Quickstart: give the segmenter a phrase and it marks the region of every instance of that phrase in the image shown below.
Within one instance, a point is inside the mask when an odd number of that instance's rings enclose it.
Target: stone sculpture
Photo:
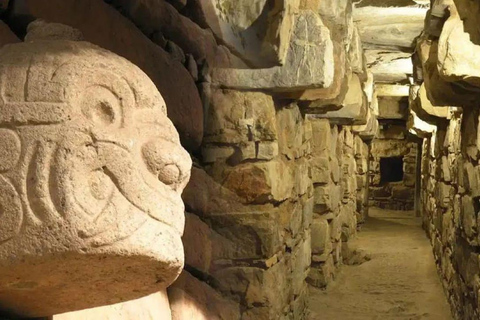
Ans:
[[[183,249],[181,240],[184,224],[184,206],[180,195],[190,176],[191,159],[180,144],[178,134],[166,114],[165,104],[156,87],[141,70],[123,58],[89,43],[63,40],[35,39],[27,36],[28,42],[4,46],[0,51],[0,308],[15,315],[37,317],[135,299],[166,287],[174,281],[183,267]]]

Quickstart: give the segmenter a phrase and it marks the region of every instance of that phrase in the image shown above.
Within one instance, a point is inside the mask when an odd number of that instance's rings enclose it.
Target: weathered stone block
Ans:
[[[316,264],[311,266],[307,281],[309,284],[316,287],[323,288],[327,286],[334,278],[335,268],[336,270],[332,254],[331,256],[330,254],[326,262],[318,265]]]
[[[233,191],[239,196],[250,203],[262,203],[270,201],[282,201],[291,196],[294,184],[294,174],[289,166],[281,160],[257,163],[244,163],[232,168],[230,167],[224,167],[219,179],[223,182],[224,187]]]
[[[311,10],[304,10],[296,17],[294,30],[285,63],[281,66],[267,69],[214,69],[212,73],[212,82],[216,85],[229,88],[242,89],[259,89],[286,92],[302,90],[310,88],[324,88],[328,87],[332,84],[334,74],[333,59],[333,44],[330,37],[330,31],[324,25],[319,15]]]
[[[314,218],[311,227],[311,240],[312,244],[311,247],[312,254],[319,255],[326,255],[330,254],[332,250],[332,246],[330,238],[330,229],[328,221],[326,219],[318,218]]]
[[[293,30],[293,23],[299,7],[299,0],[287,2],[277,1],[271,4],[264,0],[249,0],[239,3],[234,1],[200,0],[188,4],[189,16],[203,27],[212,30],[216,37],[244,59],[257,66],[266,67],[283,64],[286,56]]]
[[[331,130],[329,121],[327,119],[309,118],[312,128],[312,133],[313,137],[312,142],[312,155],[317,156],[327,156],[331,146]]]
[[[270,317],[277,318],[283,312],[283,307],[289,304],[290,293],[289,286],[289,281],[287,277],[288,271],[287,265],[284,259],[266,270],[253,267],[233,267],[220,270],[213,275],[218,285],[220,291],[235,295],[244,300],[246,308],[253,308],[259,305],[265,306],[270,309],[268,313]]]
[[[250,141],[277,141],[277,131],[275,113],[275,107],[271,96],[258,92],[243,92],[210,88],[204,89],[204,103],[207,111],[206,118],[206,127],[204,139],[204,143],[227,143],[231,144],[246,143]]]
[[[305,287],[305,280],[308,275],[311,263],[311,243],[312,245],[310,234],[307,232],[304,239],[297,245],[292,253],[291,257],[292,273],[291,277],[292,287],[292,292],[293,296],[298,296],[304,291]]]
[[[289,159],[295,159],[303,156],[304,152],[302,148],[304,140],[304,125],[305,121],[302,116],[299,108],[296,104],[292,104],[277,111],[276,118],[277,127],[282,129],[278,131],[279,149],[280,153],[285,155]]]
[[[182,239],[185,255],[185,264],[200,271],[207,273],[210,268],[212,257],[212,231],[209,226],[200,220],[200,218],[193,214],[186,213],[186,220],[184,232]]]
[[[331,176],[331,163],[328,157],[314,157],[310,160],[311,166],[312,178],[312,182],[315,184],[325,184],[329,183]]]

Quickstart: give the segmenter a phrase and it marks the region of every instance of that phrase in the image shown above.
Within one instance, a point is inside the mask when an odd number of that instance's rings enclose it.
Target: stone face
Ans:
[[[183,267],[183,252],[180,238],[184,227],[184,206],[180,195],[190,176],[191,159],[181,146],[177,132],[166,115],[166,106],[156,87],[141,70],[126,60],[106,50],[85,42],[43,40],[6,46],[0,50],[0,79],[3,97],[0,107],[0,121],[5,127],[0,130],[2,154],[0,182],[2,214],[0,256],[0,307],[23,316],[43,316],[134,299],[164,288],[173,282]]]
[[[330,35],[330,31],[324,25],[319,15],[309,10],[307,10],[298,15],[295,21],[294,31],[284,65],[282,66],[265,69],[214,69],[212,73],[212,83],[222,87],[240,89],[259,89],[283,92],[295,91],[312,88],[324,88],[328,87],[332,84],[334,75],[333,58],[333,45]]]
[[[201,142],[203,134],[203,111],[200,98],[193,80],[188,72],[179,62],[171,61],[169,54],[149,40],[146,36],[112,7],[102,1],[88,0],[79,2],[74,0],[27,0],[20,3],[15,3],[12,9],[12,19],[21,16],[31,18],[40,18],[50,22],[62,23],[73,27],[81,31],[85,40],[111,51],[127,59],[135,64],[147,74],[155,84],[167,103],[168,115],[179,132],[184,146],[191,151],[198,148]],[[52,6],[56,9],[51,10]]]

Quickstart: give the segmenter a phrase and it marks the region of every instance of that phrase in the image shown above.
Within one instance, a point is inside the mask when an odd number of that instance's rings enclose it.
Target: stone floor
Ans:
[[[364,251],[370,256],[371,260],[355,266],[342,266],[334,282],[325,290],[321,290],[311,287],[310,302],[311,311],[308,319],[312,320],[325,319],[331,320],[396,319],[415,320],[419,319],[448,320],[452,319],[448,305],[435,266],[431,246],[422,229],[419,218],[415,218],[412,212],[385,210],[371,207],[369,219],[353,242],[353,246]]]

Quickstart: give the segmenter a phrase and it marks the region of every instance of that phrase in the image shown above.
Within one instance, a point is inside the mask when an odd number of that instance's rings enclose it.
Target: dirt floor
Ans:
[[[310,320],[345,320],[396,319],[415,320],[419,319],[448,320],[452,319],[449,308],[436,269],[430,244],[421,226],[420,218],[415,218],[412,212],[386,210],[371,208],[369,219],[353,242],[353,246],[362,250],[370,256],[371,260],[355,266],[342,265],[334,282],[325,290],[310,287]]]

